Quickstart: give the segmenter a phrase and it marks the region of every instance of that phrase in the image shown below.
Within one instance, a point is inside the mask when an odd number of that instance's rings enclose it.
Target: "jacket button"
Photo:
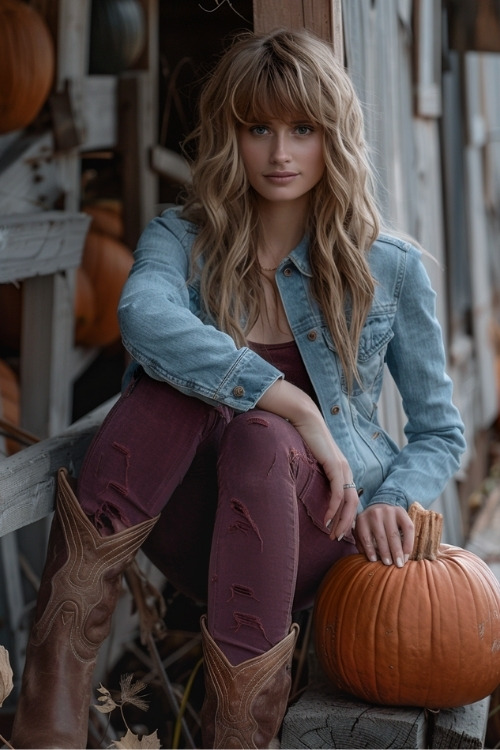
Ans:
[[[233,389],[233,393],[234,397],[239,398],[240,398],[245,395],[244,394],[245,392],[243,387],[241,386],[235,386]]]
[[[357,489],[357,493],[359,497],[363,495],[364,491],[364,488],[361,487]]]
[[[289,277],[292,275],[292,267],[291,269],[288,265],[283,271],[284,276]]]
[[[330,411],[332,415],[337,415],[340,411],[340,407],[337,405],[331,407]]]
[[[375,431],[372,435],[371,437],[375,440],[379,438],[380,434],[380,432],[379,431]]]
[[[315,341],[317,338],[317,331],[313,330],[312,329],[309,333],[308,331],[307,338],[311,341]]]

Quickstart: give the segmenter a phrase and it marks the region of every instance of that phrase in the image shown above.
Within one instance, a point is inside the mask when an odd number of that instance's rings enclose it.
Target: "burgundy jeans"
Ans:
[[[161,513],[160,519],[142,549],[177,588],[193,597],[207,602],[209,632],[233,665],[268,650],[288,634],[293,612],[311,606],[319,583],[334,561],[356,551],[353,540],[331,541],[323,524],[329,493],[328,482],[297,431],[285,419],[259,409],[236,415],[229,408],[210,406],[142,373],[131,383],[107,417],[89,449],[78,481],[78,496],[82,507],[102,532],[138,523]]]

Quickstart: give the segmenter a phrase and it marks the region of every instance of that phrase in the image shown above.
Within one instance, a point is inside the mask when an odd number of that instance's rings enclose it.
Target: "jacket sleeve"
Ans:
[[[393,327],[393,337],[388,347],[386,362],[402,397],[402,403],[407,419],[405,430],[407,442],[395,459],[385,480],[370,501],[402,505],[408,509],[412,502],[419,501],[424,507],[430,505],[440,494],[449,480],[459,467],[461,455],[465,449],[464,426],[457,409],[452,402],[452,381],[446,373],[445,353],[440,326],[435,314],[435,295],[419,253],[414,247],[406,245],[407,257]]]
[[[251,410],[263,394],[283,374],[247,347],[237,348],[232,338],[211,325],[204,322],[193,312],[187,280],[189,276],[189,255],[195,229],[192,225],[178,218],[175,211],[171,210],[150,222],[141,237],[134,255],[134,263],[122,293],[118,313],[123,344],[134,359],[152,378],[164,381],[186,394],[214,404],[224,404],[239,411]]]

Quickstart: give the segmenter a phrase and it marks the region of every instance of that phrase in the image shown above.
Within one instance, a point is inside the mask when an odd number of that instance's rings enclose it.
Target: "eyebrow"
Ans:
[[[305,116],[299,119],[289,120],[284,119],[281,117],[272,117],[260,118],[253,116],[248,121],[253,124],[259,124],[266,125],[270,124],[272,120],[278,120],[290,125],[295,125],[308,124],[312,125],[317,123],[309,117]]]

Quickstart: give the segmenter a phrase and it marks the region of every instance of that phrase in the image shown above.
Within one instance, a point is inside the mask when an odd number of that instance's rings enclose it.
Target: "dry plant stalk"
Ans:
[[[4,701],[12,691],[13,687],[13,672],[10,664],[8,651],[4,647],[0,645],[0,707],[2,706]]]
[[[119,740],[112,741],[112,747],[126,749],[159,750],[160,746],[159,740],[156,731],[148,735],[144,735],[140,738],[129,729],[122,707],[126,705],[132,705],[141,710],[148,711],[148,703],[139,695],[147,686],[141,681],[134,681],[133,675],[129,674],[121,675],[120,684],[120,698],[116,700],[113,699],[108,689],[101,685],[97,691],[101,694],[98,698],[99,704],[94,706],[98,711],[104,714],[109,714],[117,708],[120,710],[123,722],[127,730],[126,735]]]

